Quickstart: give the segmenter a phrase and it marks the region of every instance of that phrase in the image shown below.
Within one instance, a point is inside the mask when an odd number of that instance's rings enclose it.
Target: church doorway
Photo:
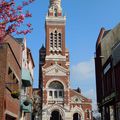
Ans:
[[[80,114],[76,113],[73,115],[73,120],[81,120],[81,118]]]
[[[55,110],[56,111],[53,111],[51,115],[50,120],[63,120],[61,115],[59,111]]]

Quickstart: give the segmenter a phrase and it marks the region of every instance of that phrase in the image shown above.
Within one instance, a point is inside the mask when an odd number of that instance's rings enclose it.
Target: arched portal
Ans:
[[[73,120],[81,120],[81,118],[80,114],[76,113],[73,115]]]
[[[50,120],[63,120],[59,111],[56,110],[52,112],[51,115]]]

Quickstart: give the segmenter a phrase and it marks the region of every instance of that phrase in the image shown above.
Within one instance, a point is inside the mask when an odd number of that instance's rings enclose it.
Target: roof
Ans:
[[[82,98],[86,101],[91,103],[92,101],[92,100],[84,96],[80,93],[75,90],[71,89],[70,88],[70,93],[74,93],[74,97],[75,95]]]
[[[34,61],[32,55],[31,51],[28,47],[27,50],[27,51],[29,54],[33,64],[33,67],[35,67]]]

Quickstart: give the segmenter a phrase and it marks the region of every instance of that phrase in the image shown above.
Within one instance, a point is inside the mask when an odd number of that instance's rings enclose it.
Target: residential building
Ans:
[[[33,101],[33,87],[32,89],[33,81],[33,70],[35,65],[34,64],[34,63],[31,52],[29,48],[27,48],[26,41],[25,37],[23,40],[23,44],[21,45],[23,45],[22,58],[22,72],[21,77],[22,81],[21,86],[20,104],[21,107],[20,112],[21,110],[20,120],[31,120],[32,118]]]
[[[0,44],[0,120],[19,120],[20,109],[19,100],[20,91],[21,75],[21,68],[22,60],[21,62],[22,56],[22,47],[16,40],[16,39],[11,36],[6,36],[5,40],[1,43]]]
[[[36,120],[40,119],[41,120],[92,120],[92,108],[91,103],[92,103],[91,99],[89,99],[85,97],[81,94],[80,90],[77,91],[70,88],[70,71],[69,64],[70,66],[69,57],[69,51],[66,47],[65,42],[65,34],[66,16],[63,15],[61,4],[61,0],[50,0],[50,3],[47,16],[46,17],[45,21],[46,41],[46,45],[41,47],[39,54],[40,57],[39,62],[39,85],[41,100],[41,104],[42,108],[40,118],[36,119]]]
[[[120,120],[120,79],[119,75],[120,71],[120,25],[119,23],[116,27],[110,30],[105,30],[103,27],[100,31],[96,44],[96,53],[95,60],[96,76],[96,80],[97,96],[97,100],[99,111],[101,112],[102,120]]]
[[[31,50],[26,47],[26,39],[16,38],[13,37],[9,35],[5,37],[5,39],[0,44],[0,120],[31,120],[32,108],[32,104],[33,100],[32,93],[33,73],[34,63],[31,52],[29,51]]]

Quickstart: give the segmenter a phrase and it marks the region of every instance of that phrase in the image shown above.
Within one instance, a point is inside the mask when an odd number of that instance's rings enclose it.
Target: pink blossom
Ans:
[[[22,5],[17,5],[19,6],[16,5],[15,0],[1,0],[0,5],[0,39],[4,37],[2,36],[5,36],[6,32],[8,34],[14,32],[16,32],[18,34],[24,34],[31,33],[32,29],[30,29],[31,27],[31,23],[26,24],[27,29],[25,30],[17,31],[17,28],[21,26],[25,19],[25,18],[32,17],[32,14],[28,11],[25,12],[27,13],[23,13],[22,10],[24,7],[25,6],[30,4],[34,1],[36,0],[27,0],[23,2],[22,1]],[[1,35],[1,31],[5,31],[2,33]]]
[[[23,1],[22,5],[23,3],[23,7],[24,6],[28,5],[29,3],[25,1]]]
[[[17,9],[17,10],[21,11],[22,10],[22,6],[18,6]]]
[[[28,10],[25,15],[25,17],[32,17],[32,15]]]
[[[31,27],[31,23],[28,23],[27,26],[30,27]]]

